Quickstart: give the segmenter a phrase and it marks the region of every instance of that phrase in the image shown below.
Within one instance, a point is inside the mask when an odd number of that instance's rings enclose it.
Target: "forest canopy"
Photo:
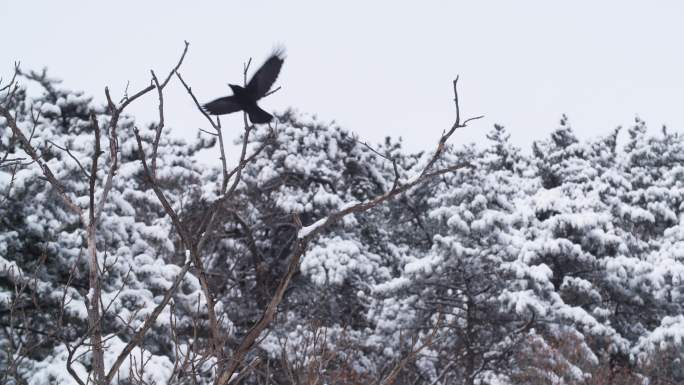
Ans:
[[[470,121],[459,116],[444,127],[424,127],[436,133],[437,148],[411,154],[396,137],[369,146],[358,133],[292,110],[277,113],[273,124],[224,127],[211,116],[194,141],[181,140],[170,132],[174,122],[164,122],[163,91],[168,82],[179,82],[196,99],[179,70],[183,58],[167,76],[153,74],[151,85],[118,101],[106,91],[105,106],[42,72],[22,72],[0,84],[0,378],[3,384],[491,384],[683,384],[684,330],[684,137],[670,130],[649,131],[644,120],[587,141],[577,138],[566,116],[527,152],[510,144],[510,133],[499,124],[489,130],[487,143],[470,146],[446,141]],[[148,91],[159,98],[159,121],[141,128],[124,108]],[[217,162],[209,168],[197,161],[198,151],[214,151]],[[236,165],[227,164],[225,152],[234,148],[241,153]]]

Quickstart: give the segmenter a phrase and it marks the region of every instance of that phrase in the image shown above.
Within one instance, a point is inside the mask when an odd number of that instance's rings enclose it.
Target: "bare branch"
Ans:
[[[152,175],[147,163],[142,144],[142,140],[136,127],[134,132],[138,145],[139,154],[145,173],[152,188],[163,207],[166,213],[171,219],[184,247],[186,248],[186,255],[192,260],[193,264],[198,271],[201,286],[207,302],[207,310],[210,323],[210,328],[213,344],[212,349],[214,354],[220,359],[223,356],[222,349],[219,345],[220,337],[220,333],[217,320],[214,309],[214,297],[209,287],[208,281],[203,264],[198,254],[198,250],[192,236],[180,220],[174,209],[172,208],[158,184]]]
[[[37,114],[34,114],[34,109],[32,106],[30,111],[31,113],[31,119],[33,124],[30,135],[29,134],[28,142],[30,143],[34,137],[35,131],[38,125],[38,120],[39,120],[41,116],[41,112],[39,110]]]
[[[140,157],[143,162],[143,166],[154,191],[168,215],[171,217],[185,247],[198,273],[201,286],[207,301],[207,308],[213,344],[212,349],[214,353],[220,360],[223,354],[223,350],[219,342],[221,339],[217,318],[214,310],[214,297],[210,289],[208,279],[202,262],[199,256],[196,240],[184,226],[183,226],[175,212],[166,199],[154,176],[154,170],[150,171],[146,162],[141,140],[137,129],[135,133],[139,148]],[[215,123],[206,113],[202,108],[190,88],[176,69],[174,71],[179,79],[186,89],[203,115],[205,115],[217,132],[222,145],[222,140],[219,120]],[[163,114],[162,102],[163,98],[161,91],[159,89],[160,103],[160,114]],[[225,163],[225,155],[222,154],[223,160]],[[163,117],[159,117],[162,121]]]
[[[212,120],[212,119],[202,107],[201,105],[193,93],[191,87],[189,87],[182,77],[178,71],[175,71],[176,76],[178,77],[181,82],[188,93],[190,95],[199,111],[204,115],[214,129],[218,129],[219,127],[217,123]]]
[[[186,40],[185,42],[185,46],[182,54],[177,64],[169,73],[164,82],[160,84],[155,72],[151,70],[152,81],[157,90],[158,96],[159,122],[155,129],[156,133],[153,145],[151,165],[152,175],[156,177],[156,168],[158,146],[162,131],[165,123],[164,118],[164,107],[163,90],[170,80],[172,76],[180,67],[188,50],[189,44]]]
[[[457,113],[456,121],[450,130],[441,137],[436,151],[431,160],[419,176],[400,186],[396,178],[393,188],[389,191],[365,202],[354,204],[330,214],[308,227],[300,230],[286,271],[261,317],[243,338],[239,346],[234,352],[228,365],[219,375],[215,383],[219,385],[226,385],[243,362],[246,355],[253,347],[260,334],[265,330],[272,321],[291,279],[299,267],[299,262],[302,256],[306,251],[309,242],[324,230],[344,217],[350,214],[364,212],[399,195],[404,192],[437,176],[452,172],[464,167],[469,167],[469,163],[465,162],[446,168],[431,172],[428,170],[442,155],[446,142],[456,129],[463,126],[460,122],[460,113],[456,88],[457,79],[453,81]],[[393,383],[400,370],[404,367],[408,360],[412,359],[430,343],[427,343],[415,350],[395,367],[387,378],[383,381],[383,385]],[[295,213],[295,221],[302,225]],[[434,337],[435,330],[429,341]]]
[[[134,132],[138,146],[138,151],[140,159],[143,165],[144,170],[149,182],[166,213],[170,217],[175,228],[181,239],[182,244],[187,247],[190,243],[190,237],[175,211],[171,206],[161,189],[152,175],[151,171],[148,166],[143,148],[142,141],[137,127]]]
[[[150,91],[155,88],[155,85],[151,84],[150,85],[140,91],[132,96],[133,97],[127,97],[123,103],[118,107],[118,113],[120,114],[127,106],[138,98],[142,96]]]
[[[165,291],[162,301],[156,306],[151,314],[147,318],[141,327],[136,332],[132,338],[126,345],[112,365],[105,378],[106,383],[111,383],[111,382],[117,374],[119,368],[135,347],[141,343],[146,333],[154,324],[164,308],[168,305],[173,295],[182,282],[191,265],[187,260],[182,268],[176,276],[171,287]]]
[[[16,134],[13,132],[11,138],[10,136],[9,144],[7,148],[7,150],[4,155],[0,160],[0,167],[4,166],[6,162],[12,164],[19,161],[23,160],[25,158],[9,158],[10,151],[13,147],[15,143]]]
[[[76,348],[71,348],[68,343],[67,345],[65,342],[65,346],[68,352],[68,355],[66,363],[67,370],[74,380],[80,385],[86,385],[78,375],[75,371],[72,366],[72,364],[74,360],[74,354],[76,350]]]
[[[267,139],[249,156],[245,157],[247,143],[245,139],[243,139],[243,149],[241,153],[241,159],[236,167],[228,174],[227,179],[228,180],[235,174],[235,178],[230,188],[222,194],[222,196],[213,203],[210,210],[205,215],[201,222],[203,225],[198,230],[199,234],[201,234],[198,243],[198,249],[202,250],[204,243],[211,232],[218,212],[223,203],[231,197],[238,185],[242,169],[264,150],[269,143],[269,139],[273,137],[274,134],[272,130],[271,133]]]
[[[222,195],[225,192],[228,181],[227,161],[226,156],[224,143],[221,126],[220,125],[220,120],[217,115],[217,120],[218,126],[216,129],[216,135],[218,138],[219,145],[220,157],[222,168],[222,180],[221,191]]]
[[[205,133],[209,135],[215,136],[219,136],[218,135],[217,133],[213,133],[205,130],[201,128],[198,128],[200,131]]]
[[[104,208],[105,203],[112,186],[113,178],[118,168],[118,139],[117,135],[118,121],[121,114],[129,104],[141,96],[155,88],[153,84],[143,89],[131,97],[126,99],[117,109],[111,99],[108,87],[105,87],[105,93],[110,111],[112,114],[109,124],[109,138],[110,160],[110,165],[98,206],[94,216],[95,221],[99,220],[100,215]]]
[[[222,194],[229,195],[234,191],[241,178],[241,173],[247,163],[246,162],[246,154],[247,148],[249,141],[249,136],[251,132],[254,128],[254,126],[248,125],[245,119],[245,132],[243,137],[243,141],[241,150],[240,159],[237,166],[229,173],[226,176],[226,178],[222,187]],[[226,189],[228,181],[234,174],[235,176],[233,183],[227,192]]]
[[[114,176],[118,168],[118,146],[117,127],[116,120],[110,123],[109,132],[110,165],[109,170],[104,185],[102,194],[98,203],[97,211],[94,213],[93,221],[97,222],[99,219],[102,212],[109,193],[111,190]],[[97,138],[97,148],[99,151],[99,138]],[[97,128],[97,120],[93,119],[95,125]],[[91,173],[91,177],[96,174]]]
[[[454,100],[456,112],[455,122],[449,130],[441,136],[436,149],[432,157],[423,171],[422,174],[426,174],[431,169],[434,164],[441,156],[445,149],[446,143],[456,130],[466,126],[468,122],[484,117],[482,116],[466,119],[462,124],[461,121],[460,110],[457,86],[457,84],[459,77],[457,76],[453,83]]]
[[[18,61],[14,63],[14,71],[12,77],[7,85],[6,85],[1,88],[0,87],[0,92],[7,90],[8,90],[8,96],[12,86],[16,83],[15,82],[17,76],[20,72],[20,61],[19,63]],[[1,85],[1,80],[0,83]]]
[[[54,175],[48,165],[40,158],[35,150],[26,137],[16,125],[16,121],[9,111],[4,107],[0,105],[0,116],[3,116],[7,121],[8,126],[12,129],[13,133],[19,140],[25,152],[41,167],[43,174],[48,181],[57,191],[60,197],[71,210],[80,216],[82,215],[82,209],[71,200],[68,196],[65,188]]]
[[[264,96],[265,97],[269,96],[277,92],[282,89],[282,86],[278,86],[278,87],[266,93]]]
[[[94,114],[91,114],[91,122],[94,128],[95,134],[95,146],[92,158],[91,171],[89,181],[89,219],[86,230],[89,259],[88,258],[89,272],[89,293],[85,300],[88,314],[89,335],[91,340],[93,355],[93,368],[96,384],[101,384],[105,373],[104,360],[104,349],[102,339],[102,332],[100,311],[99,304],[101,296],[101,281],[97,256],[96,233],[96,226],[98,214],[95,207],[95,188],[97,180],[97,167],[100,154],[100,137],[101,133],[97,119]],[[100,201],[104,202],[104,198]]]
[[[153,70],[150,70],[152,78],[157,90],[159,103],[158,102],[159,116],[159,122],[155,128],[155,137],[153,142],[152,151],[151,168],[152,176],[156,177],[157,159],[158,146],[164,125],[164,111],[163,92],[163,88],[159,83],[157,78]]]
[[[57,144],[50,140],[47,140],[47,143],[49,143],[53,146],[65,152],[75,161],[86,178],[90,179],[90,175],[85,169],[77,158],[71,152],[67,146],[63,147]]]
[[[247,84],[247,74],[249,69],[252,62],[252,58],[250,57],[245,65],[244,63],[243,66],[243,85],[246,86]]]
[[[472,121],[484,118],[484,115],[481,115],[473,117],[467,119],[463,122],[463,126],[464,126],[468,123]]]
[[[227,161],[225,153],[225,149],[221,126],[219,117],[217,115],[215,123],[213,119],[212,119],[201,105],[193,93],[191,87],[185,82],[180,73],[176,71],[177,76],[194,102],[199,111],[204,115],[216,132],[216,134],[211,134],[218,137],[221,165],[222,163],[222,185],[221,190],[224,193],[229,179],[227,168]],[[248,67],[247,64],[245,67],[245,73]],[[207,131],[202,130],[203,132]]]
[[[10,199],[11,195],[11,191],[16,181],[16,174],[18,165],[14,163],[10,172],[10,181],[7,188],[6,192],[4,196],[0,201],[0,205],[4,204],[6,201]]]
[[[177,64],[169,73],[164,81],[161,85],[162,90],[168,84],[173,74],[177,72],[181,66],[186,55],[190,44],[188,41],[184,41],[184,50]]]
[[[395,178],[393,183],[392,190],[396,189],[399,185],[399,179],[400,177],[396,160],[388,155],[384,155],[376,150],[366,142],[360,142],[354,138],[355,141],[362,144],[374,153],[382,158],[391,162],[393,167]]]
[[[91,117],[91,121],[95,129],[95,149],[90,177],[89,201],[90,201],[89,219],[86,230],[89,259],[89,294],[86,298],[86,305],[88,313],[89,334],[93,355],[93,370],[96,384],[106,384],[105,380],[104,351],[102,336],[102,329],[100,309],[101,295],[101,279],[97,255],[96,234],[97,223],[100,218],[109,194],[113,185],[113,179],[118,169],[118,139],[117,135],[118,121],[125,108],[133,101],[155,88],[155,85],[150,85],[131,97],[125,96],[120,106],[116,107],[112,100],[108,87],[105,87],[105,94],[111,116],[108,127],[110,165],[99,202],[95,209],[95,187],[97,176],[97,162],[100,155],[100,127],[93,113]]]
[[[436,176],[455,171],[469,164],[466,163],[426,174],[408,183],[364,203],[357,204],[330,215],[318,225],[305,235],[298,238],[286,272],[283,276],[272,298],[259,321],[254,325],[243,339],[240,345],[235,351],[227,368],[220,374],[216,383],[220,385],[225,385],[239,367],[245,356],[252,348],[257,338],[270,323],[275,315],[277,307],[280,303],[292,277],[299,268],[299,262],[307,247],[309,242],[324,229],[347,215],[357,212],[364,212],[390,199],[407,190]]]
[[[299,235],[300,238],[310,238],[321,232],[330,225],[335,223],[347,215],[354,213],[358,213],[363,212],[393,198],[402,193],[435,177],[456,171],[463,168],[470,167],[470,163],[463,162],[456,165],[429,173],[425,173],[409,182],[372,199],[362,203],[358,203],[328,215],[307,228],[303,228]]]
[[[226,385],[230,380],[237,369],[239,368],[248,352],[251,350],[259,336],[273,320],[274,316],[293,275],[299,270],[299,262],[307,247],[309,240],[302,239],[298,239],[287,269],[274,293],[274,294],[261,317],[243,338],[239,346],[233,354],[227,366],[219,375],[215,383],[218,385]]]

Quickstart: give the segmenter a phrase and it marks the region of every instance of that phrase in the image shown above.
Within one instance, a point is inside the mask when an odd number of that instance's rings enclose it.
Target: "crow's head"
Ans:
[[[228,84],[228,85],[231,89],[233,92],[233,94],[239,94],[245,89],[241,86],[232,84]]]

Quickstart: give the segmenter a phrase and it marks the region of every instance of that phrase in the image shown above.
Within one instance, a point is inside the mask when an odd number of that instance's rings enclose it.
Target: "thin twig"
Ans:
[[[395,177],[392,188],[392,190],[396,189],[399,185],[399,181],[400,177],[397,162],[394,158],[388,155],[384,155],[376,150],[366,142],[362,142],[352,138],[357,142],[362,144],[374,153],[384,159],[391,162],[392,164]]]
[[[157,161],[157,154],[159,142],[165,122],[164,119],[164,107],[163,90],[169,82],[172,76],[181,66],[188,50],[189,45],[188,41],[184,41],[185,45],[182,55],[174,68],[169,73],[163,83],[160,84],[158,79],[154,71],[150,70],[153,83],[157,90],[158,96],[159,122],[155,128],[155,136],[153,146],[151,164],[152,175],[156,177]]]
[[[184,41],[185,46],[182,54],[177,64],[169,73],[164,81],[161,85],[162,90],[169,82],[174,73],[178,71],[180,68],[187,53],[190,44],[188,41]]]
[[[20,63],[21,62],[17,61],[14,64],[14,70],[13,75],[8,84],[7,85],[0,88],[0,92],[7,90],[9,94],[9,90],[15,83],[16,78],[20,71]]]
[[[218,199],[210,206],[211,208],[200,222],[202,223],[198,229],[199,234],[201,234],[198,243],[198,248],[201,250],[205,241],[212,230],[218,213],[225,201],[232,197],[240,180],[241,170],[262,152],[270,142],[273,134],[272,131],[268,138],[250,155],[246,157],[244,151],[241,155],[241,159],[238,164],[228,175],[228,180],[235,174],[235,178],[230,188]],[[243,138],[243,150],[246,150],[246,143]]]
[[[95,221],[99,220],[100,215],[104,209],[104,205],[111,190],[114,176],[118,168],[118,139],[117,135],[118,121],[122,112],[130,103],[155,88],[154,83],[127,99],[117,108],[112,101],[108,87],[105,87],[105,93],[108,103],[109,110],[112,114],[109,124],[109,138],[110,160],[110,165],[102,192],[95,215]]]
[[[199,277],[201,287],[205,295],[207,303],[207,311],[213,343],[211,348],[221,363],[223,354],[223,348],[219,346],[220,334],[218,323],[214,308],[215,300],[210,288],[205,268],[198,254],[202,249],[203,240],[206,235],[202,229],[197,229],[198,236],[191,239],[193,239],[193,243],[184,242],[189,251]],[[221,133],[221,128],[219,118],[215,123],[211,118],[204,110],[188,85],[177,70],[175,72],[177,76],[195,103],[196,106],[207,119],[216,131],[220,141],[222,156],[222,161],[224,165],[224,185],[225,183],[225,154],[223,148],[223,141]],[[207,214],[211,219],[215,218],[217,210]],[[187,240],[190,241],[189,233],[187,229],[183,229],[187,233]],[[196,243],[194,239],[197,239]]]
[[[220,125],[220,120],[217,115],[217,121],[216,134],[218,138],[220,155],[220,159],[222,167],[222,176],[221,195],[225,192],[228,181],[227,161],[226,156],[223,136],[222,133],[222,129]]]
[[[172,207],[161,189],[152,175],[151,171],[148,166],[143,148],[142,141],[137,128],[133,130],[138,146],[138,153],[149,182],[166,213],[170,217],[175,228],[181,239],[182,244],[187,247],[190,243],[190,237],[175,211]]]
[[[162,300],[155,308],[135,334],[116,358],[105,378],[106,384],[111,383],[117,373],[121,365],[135,347],[141,343],[146,333],[154,324],[164,308],[166,307],[177,289],[179,287],[191,265],[190,263],[185,263],[177,275],[171,287],[167,289]]]
[[[218,136],[218,134],[217,133],[213,133],[205,130],[201,128],[197,128],[201,131],[207,134],[214,136]]]
[[[454,82],[454,88],[457,113],[456,122],[448,132],[442,135],[437,148],[431,160],[419,176],[402,185],[396,184],[391,190],[365,202],[352,205],[346,208],[337,211],[321,219],[305,231],[300,230],[294,246],[287,269],[261,317],[252,327],[243,338],[239,346],[234,352],[228,365],[224,370],[220,372],[215,383],[219,385],[226,385],[240,366],[248,352],[252,349],[259,336],[271,323],[293,276],[299,267],[299,262],[306,250],[310,241],[330,226],[350,214],[364,212],[395,197],[404,192],[435,177],[471,166],[467,161],[434,172],[428,169],[441,157],[446,142],[456,129],[461,126],[456,85],[458,77]],[[413,358],[429,344],[425,343],[421,348],[414,351],[397,365],[383,383],[389,384],[393,382],[399,372],[409,360]],[[295,222],[301,227],[301,223],[295,213]],[[436,328],[429,340],[433,338]]]
[[[10,138],[8,146],[4,156],[0,159],[0,167],[6,162],[15,162],[23,160],[25,158],[20,158],[8,159],[10,152],[14,146],[15,142],[16,134],[13,132],[11,137]]]
[[[153,176],[156,177],[157,159],[157,155],[159,142],[162,132],[164,125],[164,113],[163,92],[163,88],[159,83],[157,78],[153,70],[150,70],[153,81],[156,86],[158,97],[159,122],[155,128],[155,137],[153,143],[152,149],[151,170]]]
[[[199,110],[206,118],[214,129],[217,129],[218,127],[217,123],[213,121],[213,120],[202,107],[202,106],[197,99],[193,93],[191,87],[187,85],[187,84],[184,80],[181,75],[178,71],[175,71],[176,76],[177,76],[185,88],[186,90],[193,100],[196,106]]]
[[[71,210],[78,215],[82,215],[82,210],[67,194],[66,189],[62,183],[57,179],[50,168],[37,153],[26,137],[17,126],[16,121],[9,111],[4,107],[0,105],[0,116],[3,116],[7,121],[8,125],[19,140],[24,150],[41,168],[44,176],[48,181],[57,191],[60,197]]]
[[[50,140],[47,140],[47,143],[49,143],[53,146],[65,152],[76,162],[80,169],[86,177],[88,179],[90,179],[90,175],[85,169],[77,158],[70,151],[68,147],[62,147]]]
[[[252,62],[252,58],[250,57],[245,65],[244,63],[243,66],[243,86],[247,87],[247,74],[249,69]]]
[[[97,118],[93,112],[90,117],[91,123],[94,129],[95,136],[94,149],[92,157],[91,168],[91,172],[89,178],[89,189],[90,219],[90,223],[95,223],[95,189],[98,160],[101,153],[100,142],[101,134],[101,130],[98,123]]]
[[[271,95],[277,92],[282,89],[282,86],[278,86],[278,87],[270,91],[265,94],[264,93],[264,97],[270,96]]]
[[[467,119],[461,124],[461,119],[457,85],[459,79],[458,75],[453,82],[454,101],[455,105],[456,115],[455,122],[449,130],[441,136],[436,149],[433,155],[425,168],[423,169],[422,174],[427,173],[441,156],[445,149],[446,143],[448,140],[458,128],[462,128],[466,126],[468,122],[484,117],[482,115]]]

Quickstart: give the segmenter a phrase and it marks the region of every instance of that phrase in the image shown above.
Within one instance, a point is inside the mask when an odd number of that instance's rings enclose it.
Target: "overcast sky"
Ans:
[[[432,148],[441,131],[453,124],[452,79],[460,73],[461,108],[465,116],[483,114],[487,117],[455,136],[454,142],[481,141],[494,123],[504,124],[511,132],[515,143],[525,147],[557,126],[563,112],[581,137],[605,134],[618,125],[628,126],[638,114],[654,131],[664,123],[676,131],[684,127],[683,103],[684,99],[684,3],[677,1],[548,1],[312,1],[66,1],[0,0],[0,25],[4,26],[0,62],[3,75],[10,73],[13,60],[21,60],[24,69],[48,67],[52,75],[63,79],[67,87],[84,90],[103,100],[103,87],[108,84],[115,95],[121,95],[128,80],[132,91],[148,84],[150,69],[166,73],[179,57],[186,39],[192,44],[181,72],[203,102],[229,93],[226,83],[240,82],[243,62],[252,57],[258,67],[278,43],[286,47],[288,56],[277,83],[284,88],[261,103],[265,109],[279,111],[291,106],[325,121],[334,120],[374,143],[387,135],[402,136],[409,150]],[[186,94],[174,83],[166,99],[167,125],[180,135],[194,136],[198,127],[207,127]],[[153,93],[130,109],[140,121],[151,121],[157,112]],[[238,129],[241,123],[236,115],[223,123]]]

